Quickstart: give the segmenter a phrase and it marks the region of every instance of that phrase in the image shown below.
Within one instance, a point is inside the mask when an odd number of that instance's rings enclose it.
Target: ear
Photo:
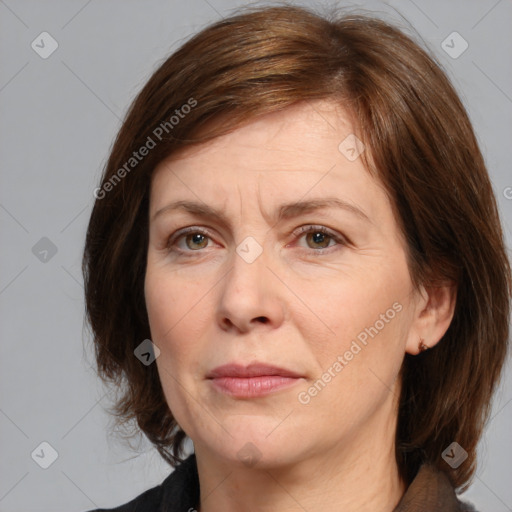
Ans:
[[[448,329],[453,318],[456,303],[457,287],[455,283],[451,281],[446,281],[439,284],[426,287],[421,286],[417,296],[413,320],[406,345],[406,352],[410,354],[415,355],[422,352],[421,343],[424,345],[423,350],[434,347],[441,339]]]

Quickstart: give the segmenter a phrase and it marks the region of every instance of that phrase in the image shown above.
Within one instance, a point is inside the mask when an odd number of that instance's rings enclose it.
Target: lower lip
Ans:
[[[279,376],[259,376],[257,377],[244,378],[228,377],[222,377],[211,379],[216,388],[225,393],[235,397],[246,398],[258,397],[270,394],[279,390],[287,388],[298,382],[301,378],[295,378]]]

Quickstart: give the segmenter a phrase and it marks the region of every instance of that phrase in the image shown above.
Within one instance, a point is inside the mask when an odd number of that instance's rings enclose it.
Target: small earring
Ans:
[[[421,338],[420,337],[419,350],[421,352],[423,352],[429,349],[431,347],[429,347],[425,344],[423,339]]]

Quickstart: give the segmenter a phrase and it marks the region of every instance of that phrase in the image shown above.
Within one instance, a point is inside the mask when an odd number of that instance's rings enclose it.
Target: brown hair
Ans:
[[[396,457],[401,475],[409,484],[422,462],[430,462],[448,473],[454,486],[466,488],[476,468],[476,447],[489,414],[492,395],[498,383],[507,350],[511,289],[511,277],[497,207],[485,164],[465,109],[441,67],[408,36],[393,26],[370,16],[353,14],[321,16],[306,8],[286,5],[247,9],[200,31],[159,66],[132,104],[111,150],[90,220],[83,259],[87,317],[92,328],[99,375],[123,393],[112,409],[121,424],[133,419],[163,457],[173,466],[182,460],[185,433],[179,428],[166,402],[155,364],[146,366],[134,356],[134,348],[151,336],[143,294],[148,236],[149,185],[153,169],[164,158],[182,148],[217,137],[261,115],[283,109],[299,101],[329,98],[339,102],[353,119],[357,135],[368,148],[361,156],[369,171],[384,184],[407,243],[410,272],[415,286],[453,280],[458,288],[454,318],[444,337],[434,348],[417,356],[406,355],[401,369],[402,385],[396,439]],[[470,454],[460,467],[452,471],[442,457],[443,451],[455,440]],[[209,126],[208,134],[197,138],[199,128]]]

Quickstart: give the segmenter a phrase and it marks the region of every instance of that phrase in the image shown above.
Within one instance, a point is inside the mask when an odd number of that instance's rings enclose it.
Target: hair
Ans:
[[[136,347],[151,336],[144,296],[144,285],[148,240],[148,212],[151,175],[158,162],[184,148],[202,143],[229,132],[267,113],[281,111],[296,103],[327,98],[342,106],[354,122],[354,132],[367,148],[361,157],[369,173],[381,182],[390,198],[397,223],[405,239],[410,275],[414,286],[453,282],[458,286],[454,317],[445,335],[435,347],[414,357],[406,353],[401,370],[401,388],[396,435],[396,458],[401,477],[409,484],[422,463],[430,463],[448,474],[453,486],[466,489],[476,469],[476,447],[489,416],[492,396],[498,384],[507,352],[511,290],[511,273],[495,198],[483,158],[465,108],[439,63],[400,29],[371,15],[352,13],[320,15],[308,9],[285,4],[280,6],[248,8],[201,30],[161,63],[132,103],[112,147],[96,197],[87,232],[83,260],[87,319],[92,329],[98,373],[104,383],[113,384],[122,394],[111,410],[121,425],[133,420],[167,462],[173,466],[181,463],[186,435],[175,420],[167,404],[155,364],[146,366],[133,355]],[[454,440],[466,450],[469,458],[456,469],[450,469],[441,454]]]

